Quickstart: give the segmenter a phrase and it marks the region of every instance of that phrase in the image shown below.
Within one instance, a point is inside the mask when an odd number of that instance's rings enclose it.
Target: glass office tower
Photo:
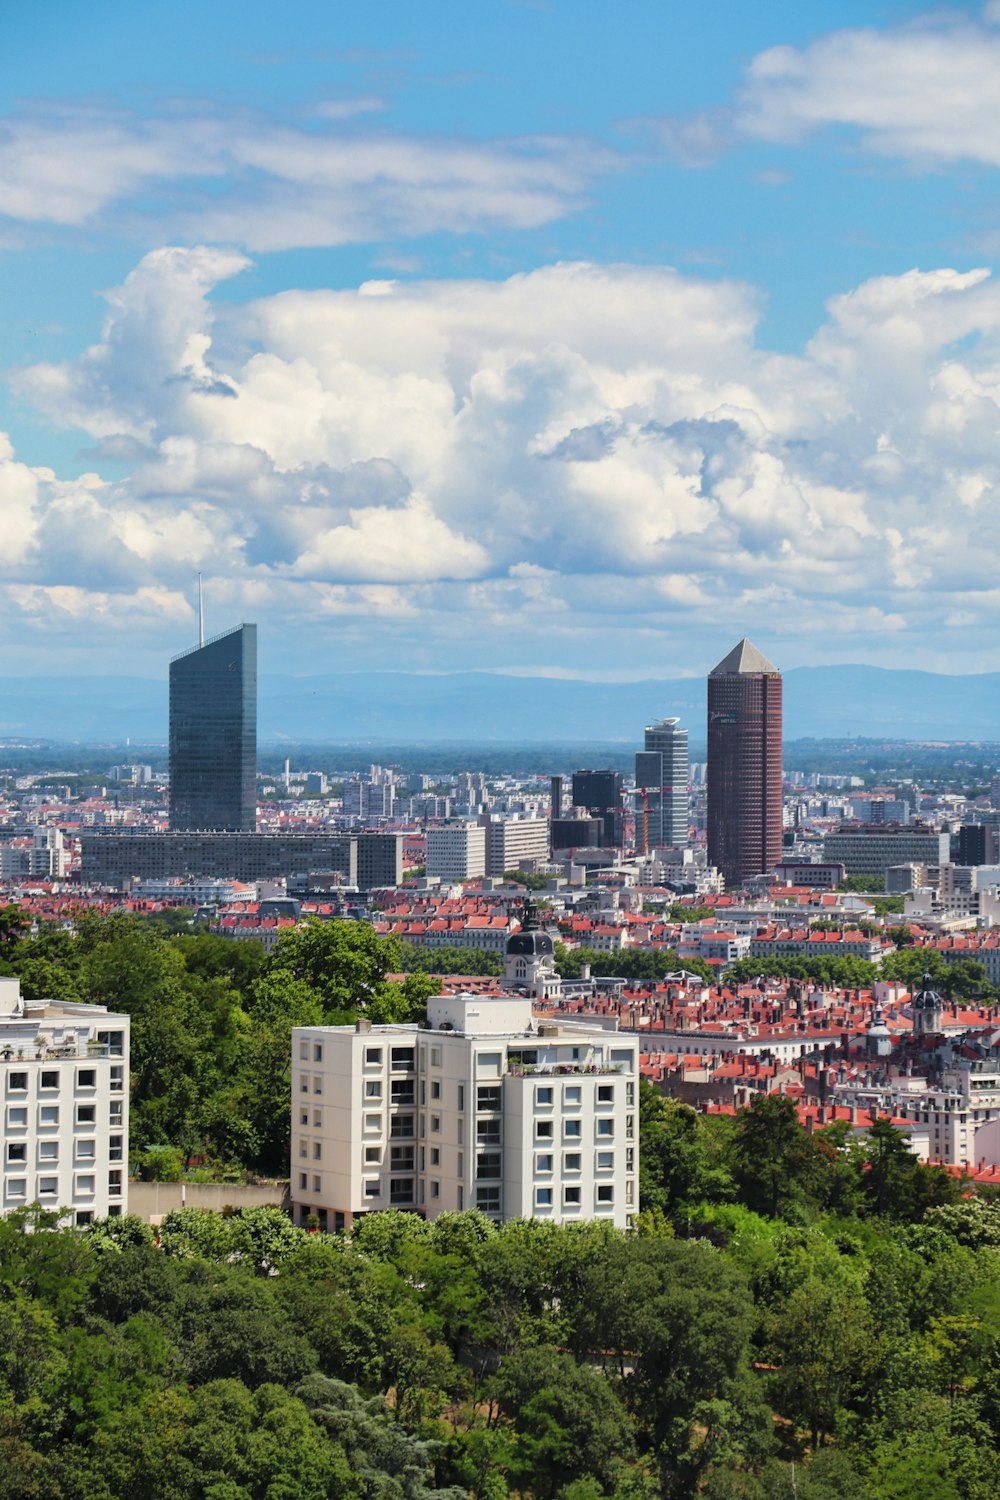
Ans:
[[[645,727],[644,750],[635,755],[636,807],[636,847],[643,851],[667,846],[684,847],[690,842],[688,732],[676,717],[668,717]]]
[[[169,703],[170,822],[172,830],[206,830],[255,831],[256,822],[257,625],[244,624],[174,658],[169,665]]]
[[[717,867],[729,885],[772,869],[782,856],[782,678],[776,667],[744,637],[708,676],[707,838],[709,863]]]

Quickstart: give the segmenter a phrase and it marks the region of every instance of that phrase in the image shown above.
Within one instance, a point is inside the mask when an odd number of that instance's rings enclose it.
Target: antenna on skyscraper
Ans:
[[[205,643],[204,632],[203,596],[202,585],[202,575],[200,570],[197,575],[198,579],[198,603],[199,625],[199,647],[203,647]]]

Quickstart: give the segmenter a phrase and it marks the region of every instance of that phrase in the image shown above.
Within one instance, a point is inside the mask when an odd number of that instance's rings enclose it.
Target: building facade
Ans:
[[[950,857],[950,835],[913,824],[896,826],[865,823],[840,829],[825,836],[823,842],[824,861],[842,863],[848,875],[867,875],[884,877],[888,867],[909,864],[940,866],[947,863]]]
[[[550,850],[550,835],[549,820],[540,818],[492,818],[485,822],[486,836],[486,876],[499,876],[509,869],[516,869],[522,860],[547,861]]]
[[[708,676],[708,711],[707,832],[709,864],[715,865],[729,884],[736,884],[774,868],[782,854],[782,680],[779,671],[748,640],[743,639]]]
[[[170,879],[194,876],[251,881],[327,871],[342,874],[346,884],[358,884],[358,837],[327,833],[151,832],[137,831],[84,832],[81,836],[81,877],[84,884],[116,889],[135,879]]]
[[[169,665],[169,707],[170,822],[172,830],[255,830],[256,822],[257,633],[255,624],[244,624],[174,658]]]
[[[603,1217],[623,1229],[631,1224],[638,1205],[638,1039],[584,1023],[534,1021],[530,998],[460,995],[430,999],[427,1025],[297,1028],[293,1029],[291,1195],[295,1220],[337,1231],[367,1211],[393,1207],[411,1209],[431,1219],[444,1212],[476,1207],[498,1222],[517,1217],[547,1218],[559,1224]]]
[[[83,1227],[95,1219],[127,1212],[128,1173],[129,1019],[95,1005],[22,1000],[18,978],[0,978],[0,1062],[2,1166],[2,1213],[34,1203],[60,1212],[74,1225]]]
[[[676,718],[666,718],[645,727],[644,750],[636,754],[635,761],[637,847],[644,852],[648,849],[687,846],[690,837],[688,732]]]
[[[486,876],[486,829],[474,820],[456,818],[428,828],[426,836],[426,872],[428,876],[450,881],[460,881]]]

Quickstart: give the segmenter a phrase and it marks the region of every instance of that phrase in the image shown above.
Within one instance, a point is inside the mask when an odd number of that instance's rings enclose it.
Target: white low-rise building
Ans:
[[[535,1020],[528,997],[456,995],[430,999],[427,1025],[313,1027],[293,1029],[291,1194],[296,1222],[315,1220],[330,1231],[345,1228],[359,1215],[375,1209],[406,1208],[427,1216],[476,1207],[497,1221],[534,1216],[564,1223],[602,1217],[622,1228],[630,1226],[638,1205],[638,1039],[589,1023]]]
[[[129,1045],[129,1018],[94,1005],[22,1000],[18,978],[0,978],[0,1090],[2,1094],[2,1213],[34,1203],[63,1212],[75,1226],[83,1226],[95,1219],[127,1212]]]

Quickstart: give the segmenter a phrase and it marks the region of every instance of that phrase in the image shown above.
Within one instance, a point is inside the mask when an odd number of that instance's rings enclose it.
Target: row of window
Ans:
[[[40,1092],[55,1093],[59,1091],[65,1075],[59,1068],[42,1068],[38,1075],[38,1087]],[[12,1070],[7,1073],[7,1095],[23,1094],[28,1092],[30,1076],[27,1070]],[[74,1088],[78,1091],[97,1089],[98,1075],[95,1067],[76,1068]],[[113,1091],[121,1091],[124,1086],[124,1066],[116,1063],[109,1070],[109,1088]]]
[[[536,1143],[555,1140],[557,1121],[550,1119],[536,1119],[534,1126],[534,1136]],[[615,1135],[615,1119],[608,1117],[599,1117],[594,1120],[594,1137],[599,1141],[612,1140]],[[581,1140],[584,1133],[583,1129],[584,1121],[579,1118],[563,1118],[561,1122],[562,1128],[562,1136],[564,1140]],[[634,1135],[634,1116],[626,1116],[626,1139],[632,1139]]]
[[[7,1106],[6,1123],[8,1131],[27,1130],[29,1122],[29,1105]],[[37,1105],[37,1128],[51,1128],[59,1126],[61,1119],[60,1106],[53,1104]],[[76,1126],[97,1124],[97,1103],[81,1103],[76,1105],[72,1117]],[[111,1101],[109,1105],[109,1123],[113,1126],[123,1124],[123,1101]]]
[[[34,1198],[30,1201],[55,1201],[59,1199],[60,1189],[58,1176],[40,1176],[36,1177]],[[4,1184],[4,1197],[7,1202],[28,1202],[28,1179],[24,1177],[6,1177]],[[95,1196],[97,1179],[94,1173],[75,1173],[73,1179],[73,1198],[86,1198]],[[108,1174],[108,1196],[113,1198],[122,1196],[123,1180],[123,1169],[111,1169]]]
[[[8,1166],[25,1165],[29,1158],[29,1142],[7,1141],[4,1160]],[[73,1157],[76,1162],[91,1162],[97,1160],[97,1142],[93,1139],[76,1139],[73,1144]],[[38,1162],[58,1163],[60,1143],[56,1139],[36,1142],[36,1153]],[[108,1160],[119,1161],[123,1159],[123,1136],[112,1136],[109,1141]]]

